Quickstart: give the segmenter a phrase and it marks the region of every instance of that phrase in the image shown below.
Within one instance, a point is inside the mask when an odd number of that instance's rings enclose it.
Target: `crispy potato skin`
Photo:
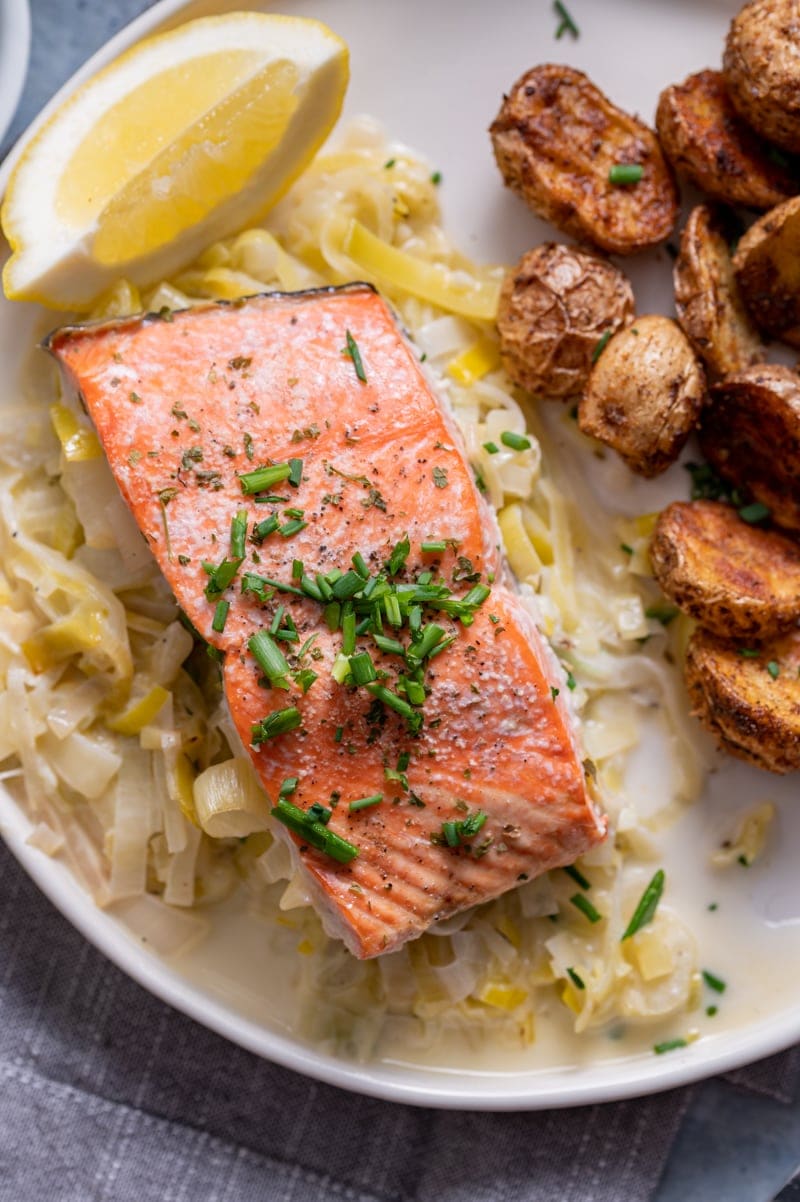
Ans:
[[[800,769],[800,632],[795,631],[763,645],[757,658],[742,657],[738,645],[699,628],[694,632],[687,648],[685,676],[693,713],[717,739],[722,749],[759,767],[775,773],[784,774]],[[774,680],[767,670],[767,663],[777,663],[780,675]]]
[[[588,241],[609,252],[626,255],[660,243],[668,236],[677,219],[678,197],[674,178],[653,131],[612,104],[584,74],[568,66],[545,64],[532,68],[515,83],[490,128],[495,157],[506,184],[521,195],[534,212],[580,241]],[[632,186],[615,186],[608,182],[609,168],[619,163],[642,164],[644,177]]]
[[[800,11],[795,0],[750,0],[733,19],[727,37],[723,59],[723,71],[730,98],[743,119],[765,138],[789,151],[800,152]]]
[[[698,205],[692,211],[682,233],[679,253],[673,271],[677,317],[681,327],[707,368],[710,378],[715,379],[764,360],[764,349],[744,307],[733,271],[723,217],[705,205]]]
[[[728,96],[721,71],[705,70],[688,77],[683,83],[670,86],[661,93],[656,114],[656,128],[664,152],[678,174],[684,176],[711,198],[731,205],[763,210],[771,208],[800,192],[800,181],[770,158],[762,140],[740,119]]]
[[[796,197],[775,208],[755,222],[741,238],[733,259],[734,271],[741,294],[756,325],[765,332],[795,347],[800,347],[800,197]]]
[[[615,332],[634,320],[634,299],[631,285],[621,271],[607,261],[565,244],[545,243],[525,254],[513,270],[507,274],[501,294],[497,320],[503,364],[514,382],[533,393],[552,398],[564,398],[581,393],[590,374],[593,353],[606,328]]]
[[[748,490],[753,497],[769,507],[775,524],[790,532],[800,532],[800,376],[784,365],[751,366],[712,386],[709,402],[704,409],[700,424],[700,444],[706,458],[724,478]]]
[[[713,501],[673,502],[659,515],[649,552],[655,576],[663,592],[705,628],[723,637],[762,640],[800,623],[800,546],[784,536],[746,524],[731,507]]]
[[[659,314],[637,318],[632,326],[612,337],[594,365],[584,394],[579,404],[578,423],[581,430],[616,450],[632,470],[646,477],[656,476],[675,460],[696,423],[706,392],[704,371],[688,340],[675,322]]]

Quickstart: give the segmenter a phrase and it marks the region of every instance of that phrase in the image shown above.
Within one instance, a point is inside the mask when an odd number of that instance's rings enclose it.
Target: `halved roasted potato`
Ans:
[[[759,767],[782,774],[800,769],[800,634],[796,630],[757,647],[742,646],[699,628],[692,635],[686,653],[685,676],[694,714],[715,737],[724,750]]]
[[[567,233],[612,253],[627,254],[658,244],[670,234],[678,214],[678,197],[674,178],[653,131],[637,119],[617,108],[582,72],[567,66],[544,64],[533,68],[516,81],[490,128],[495,157],[506,184],[520,194],[533,211]],[[638,182],[615,184],[609,179],[612,168],[625,165],[642,168]]]
[[[592,357],[605,331],[615,332],[634,320],[634,299],[631,285],[619,269],[607,261],[568,245],[545,243],[528,252],[506,276],[501,294],[497,320],[503,364],[511,378],[523,388],[546,397],[563,398],[581,393],[592,367]]]
[[[730,232],[722,215],[705,205],[698,205],[692,211],[682,234],[679,253],[673,271],[677,315],[679,323],[705,365],[712,380],[763,360],[764,349],[744,307],[734,275],[729,248]]]
[[[772,210],[754,223],[740,239],[733,261],[735,276],[745,303],[755,323],[761,330],[795,347],[800,347],[800,197],[795,197]]]
[[[735,16],[728,32],[723,59],[723,72],[730,97],[742,118],[763,137],[791,152],[800,152],[800,22],[796,0],[751,0]]]
[[[800,532],[800,376],[784,365],[751,366],[731,375],[712,387],[709,401],[701,416],[699,431],[701,447],[706,458],[721,476],[743,489],[769,509],[774,523],[786,530]]]
[[[646,477],[657,475],[675,460],[695,425],[706,395],[705,376],[700,362],[682,331],[674,321],[659,315],[636,318],[633,325],[613,336],[600,354],[593,368],[584,394],[579,403],[578,423],[581,430],[616,450],[632,470]]]
[[[769,209],[800,192],[800,179],[770,154],[770,149],[739,117],[729,98],[722,73],[714,70],[703,70],[688,77],[683,83],[670,86],[661,93],[656,114],[656,128],[664,152],[676,171],[713,199],[732,205],[758,209]]]
[[[800,622],[800,546],[785,536],[745,523],[732,507],[713,501],[673,502],[658,517],[649,551],[655,577],[664,593],[705,628],[727,638],[768,638]]]

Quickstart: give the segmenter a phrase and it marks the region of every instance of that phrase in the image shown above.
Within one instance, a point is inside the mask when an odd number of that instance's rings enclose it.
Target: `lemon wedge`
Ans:
[[[122,275],[141,287],[180,269],[207,245],[264,214],[308,164],[338,118],[348,81],[348,47],[328,27],[314,20],[256,13],[236,13],[196,20],[139,43],[80,88],[59,108],[26,147],[10,179],[0,219],[13,253],[3,272],[4,289],[10,299],[35,300],[51,307],[84,310]]]

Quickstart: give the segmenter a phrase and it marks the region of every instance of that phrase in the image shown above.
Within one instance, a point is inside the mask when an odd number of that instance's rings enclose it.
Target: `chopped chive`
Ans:
[[[358,346],[350,331],[346,330],[346,346],[343,352],[349,356],[353,363],[357,378],[363,383],[367,384],[367,378]]]
[[[315,821],[310,812],[306,812],[295,806],[284,798],[279,798],[277,806],[272,809],[272,815],[310,845],[342,863],[348,863],[359,855],[358,848],[328,829],[322,821]]]
[[[302,718],[297,707],[291,706],[273,712],[264,718],[258,723],[253,725],[251,737],[253,746],[257,746],[272,738],[291,731],[301,726]]]
[[[702,976],[705,983],[714,991],[721,994],[726,991],[726,983],[708,970],[702,970]]]
[[[378,648],[385,653],[404,656],[406,653],[406,648],[403,643],[398,640],[390,638],[377,634],[373,634],[373,640]]]
[[[665,872],[660,869],[655,874],[644,891],[625,931],[621,937],[621,941],[626,940],[652,921],[663,892],[665,881]]]
[[[445,630],[436,624],[432,623],[425,627],[419,640],[408,649],[408,659],[420,660],[429,657],[445,636]]]
[[[209,580],[204,591],[206,596],[209,600],[225,591],[236,575],[243,560],[238,558],[231,560],[225,559],[218,565],[203,563],[203,567],[209,575]]]
[[[231,521],[230,544],[232,558],[242,559],[245,557],[248,514],[246,509],[239,509]]]
[[[506,446],[516,451],[522,451],[531,448],[531,440],[525,436],[520,435],[512,431],[503,431],[501,434],[501,442]]]
[[[325,806],[318,802],[314,802],[306,812],[309,819],[327,825],[332,817],[333,811],[329,807]]]
[[[332,633],[339,628],[341,617],[341,607],[338,602],[332,602],[325,606],[323,613],[323,618],[329,631]]]
[[[578,39],[580,33],[579,28],[561,0],[554,0],[553,7],[560,20],[555,36],[557,41],[567,32],[571,35],[574,40]]]
[[[297,534],[308,526],[307,522],[303,520],[294,518],[280,527],[278,532],[282,537],[287,538]]]
[[[608,175],[608,181],[613,185],[628,185],[637,183],[641,180],[644,173],[643,165],[638,164],[615,164],[610,169]]]
[[[224,630],[230,606],[230,602],[224,599],[220,599],[217,604],[212,622],[212,630],[221,634]]]
[[[624,553],[632,557],[634,553],[634,548],[629,545],[625,543],[621,543],[620,548]]]
[[[421,715],[415,712],[411,705],[402,698],[383,685],[373,683],[366,686],[368,691],[390,709],[407,719],[413,730],[417,729],[421,723]]]
[[[292,470],[289,463],[281,463],[257,469],[251,472],[241,474],[239,478],[242,491],[246,496],[265,490],[273,485],[289,478]]]
[[[252,536],[253,540],[258,543],[263,542],[265,538],[278,529],[279,523],[277,516],[273,514],[268,518],[254,525]]]
[[[321,598],[328,602],[332,600],[334,595],[332,586],[322,573],[317,573],[315,578],[317,590]]]
[[[357,573],[365,580],[369,578],[370,572],[361,552],[356,552],[352,558],[353,565]]]
[[[272,682],[282,679],[289,671],[289,664],[269,631],[262,629],[253,634],[248,641],[248,648],[266,677]]]
[[[738,514],[741,519],[749,524],[756,524],[763,521],[771,516],[771,511],[769,507],[760,502],[754,502],[738,509]]]
[[[410,760],[410,753],[406,751],[399,754],[397,765],[397,772],[405,772],[409,766]]]
[[[407,534],[394,547],[387,565],[386,566],[390,575],[396,575],[405,564],[410,552],[410,544]]]
[[[361,652],[356,655],[351,655],[350,660],[350,669],[353,682],[358,686],[362,686],[368,684],[377,679],[377,673],[372,660],[368,652]]]
[[[290,458],[288,462],[289,470],[288,477],[288,481],[290,485],[296,488],[300,485],[302,478],[303,460],[299,458]]]
[[[305,511],[302,509],[293,507],[284,509],[284,516],[291,518],[303,518]]]
[[[384,164],[384,169],[390,169],[396,165],[396,159],[390,157]]]
[[[299,777],[288,777],[282,783],[279,792],[279,797],[287,797],[296,791],[299,783]]]
[[[560,693],[560,689],[554,686],[551,686],[551,696],[554,703]]]
[[[352,656],[355,650],[356,640],[356,619],[354,613],[350,612],[343,616],[342,621],[342,653],[347,656]]]
[[[592,352],[591,359],[592,363],[596,363],[610,339],[612,335],[612,330],[608,327],[604,332],[596,344]]]
[[[383,794],[376,794],[351,801],[348,805],[348,812],[355,813],[367,808],[380,804],[383,800]]]
[[[403,620],[398,597],[396,593],[388,593],[383,600],[384,611],[388,622],[393,626],[400,627]]]
[[[572,691],[576,689],[577,683],[570,669],[566,676],[566,683],[569,690]]]
[[[582,889],[587,890],[591,888],[591,881],[574,865],[569,865],[564,867],[563,871],[573,879]]]
[[[430,177],[430,182],[435,186],[440,185],[443,177],[441,172],[437,170],[432,173]]]
[[[279,592],[287,593],[302,597],[304,594],[301,589],[269,577],[263,577],[249,573],[244,575],[243,582],[248,580],[248,589],[245,589],[243,584],[243,591],[247,591],[252,588],[253,592],[258,590],[253,588],[250,582],[257,582],[264,586],[268,586]]]
[[[569,977],[573,984],[580,990],[585,990],[585,983],[577,972],[573,968],[569,967],[566,970]]]
[[[772,660],[767,663],[766,668],[767,671],[773,680],[776,680],[780,674],[780,667],[777,661]]]
[[[350,661],[348,657],[342,653],[337,655],[331,669],[331,674],[334,680],[339,684],[343,684],[351,675]]]
[[[575,894],[569,900],[574,906],[583,913],[586,918],[593,924],[602,920],[602,916],[584,894]]]
[[[334,743],[341,743],[343,735],[343,726],[337,726],[334,735]]]
[[[364,586],[364,581],[361,575],[356,571],[352,570],[348,570],[335,581],[332,586],[332,592],[334,597],[339,601],[343,601],[351,598],[361,591]]]
[[[708,1017],[714,1017],[718,1012],[718,1007],[715,1005],[710,1005],[706,1008],[705,1012]]]
[[[499,451],[499,447],[492,441],[488,441],[482,444],[484,449],[490,454],[497,454]]]
[[[254,504],[285,504],[288,498],[277,494],[268,493],[254,497]]]
[[[303,575],[300,579],[300,589],[302,593],[321,603],[324,601],[323,595],[317,584],[310,577]]]
[[[688,1046],[687,1040],[681,1038],[677,1038],[659,1043],[653,1046],[653,1050],[655,1054],[660,1055],[680,1048],[684,1048]]]
[[[446,821],[442,823],[442,833],[448,846],[453,847],[458,847],[460,842],[458,830],[458,823],[455,821]]]
[[[744,658],[757,658],[761,656],[761,651],[757,649],[747,648],[738,648],[738,654]]]
[[[293,673],[293,679],[305,696],[313,684],[318,678],[318,673],[309,668],[305,668]]]
[[[433,540],[420,543],[421,552],[426,554],[431,553],[444,553],[447,548],[447,543],[443,540]]]
[[[300,581],[302,580],[304,573],[304,568],[303,561],[298,559],[293,559],[292,566],[292,570],[291,574],[293,579]]]

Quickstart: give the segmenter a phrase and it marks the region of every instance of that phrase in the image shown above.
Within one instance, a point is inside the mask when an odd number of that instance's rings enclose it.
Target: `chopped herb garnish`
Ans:
[[[610,339],[612,335],[612,330],[608,327],[604,332],[593,349],[591,357],[592,363],[595,363],[599,358]]]
[[[440,185],[443,177],[441,172],[437,170],[431,174],[430,178],[430,182],[435,186]]]
[[[625,543],[620,543],[620,549],[624,553],[630,556],[634,555],[634,548],[629,545]]]
[[[761,654],[761,650],[750,648],[738,648],[738,654],[744,658],[759,658]]]
[[[580,976],[572,967],[568,967],[566,970],[569,977],[573,984],[580,990],[585,990],[585,984]]]
[[[383,800],[383,794],[377,794],[368,796],[352,801],[348,805],[348,812],[355,813],[367,808],[380,804]]]
[[[765,520],[771,516],[771,511],[769,507],[760,502],[753,502],[738,509],[738,514],[741,519],[749,524],[756,524]]]
[[[630,185],[638,183],[642,178],[645,170],[641,164],[615,164],[610,168],[608,176],[609,183],[613,185]]]
[[[384,164],[384,169],[389,169],[393,168],[396,164],[396,158],[389,158]]]
[[[292,677],[294,681],[301,690],[303,694],[307,693],[313,684],[318,678],[318,673],[309,668],[305,668],[293,673]]]
[[[288,480],[289,484],[296,488],[300,485],[302,478],[303,460],[299,458],[290,458],[288,462],[289,469]]]
[[[242,558],[230,559],[225,558],[218,566],[203,561],[203,567],[209,577],[205,590],[205,595],[209,599],[223,592],[231,584],[241,565]]]
[[[291,463],[279,463],[269,466],[265,466],[250,472],[241,474],[239,478],[242,490],[245,495],[249,495],[263,491],[282,481],[290,478],[292,471]]]
[[[230,606],[230,602],[224,599],[220,599],[217,603],[212,621],[212,630],[221,634],[224,630]]]
[[[658,870],[644,891],[625,931],[621,937],[621,941],[628,939],[643,927],[651,922],[654,916],[663,892],[665,881],[665,874],[663,870]]]
[[[658,1055],[664,1054],[674,1050],[687,1047],[689,1043],[684,1039],[678,1038],[656,1044],[653,1048],[654,1053]]]
[[[278,532],[282,538],[286,538],[290,537],[300,532],[308,526],[307,522],[301,519],[294,518],[280,527]]]
[[[323,822],[316,820],[310,809],[307,813],[284,798],[279,798],[277,806],[272,809],[271,814],[311,846],[341,863],[348,863],[358,856],[358,848],[333,832]]]
[[[338,726],[335,731],[334,736],[334,743],[341,743],[343,735],[343,726]]]
[[[370,656],[368,652],[361,652],[355,655],[351,655],[349,663],[352,680],[355,685],[360,686],[366,685],[377,680],[377,672]]]
[[[554,702],[560,694],[560,690],[555,686],[551,686],[551,697]]]
[[[501,442],[506,446],[516,451],[521,451],[529,449],[532,445],[530,439],[523,435],[518,434],[512,431],[503,431],[501,434]]]
[[[776,680],[780,674],[780,667],[777,661],[771,660],[766,665],[767,671],[773,680]]]
[[[346,346],[343,350],[343,354],[349,355],[353,363],[357,378],[363,383],[367,384],[367,378],[358,346],[350,331],[346,330]]]
[[[302,718],[298,709],[293,706],[274,711],[252,727],[251,737],[253,746],[258,746],[270,739],[298,728],[302,723]]]
[[[740,507],[745,503],[738,489],[733,488],[720,478],[710,466],[705,463],[699,464],[690,462],[684,465],[691,477],[691,500],[704,499],[717,500],[730,503]]]
[[[285,683],[286,677],[289,671],[289,665],[283,653],[268,630],[261,629],[251,636],[247,645],[265,676],[273,686]]]
[[[583,894],[575,894],[569,900],[577,909],[581,911],[588,920],[593,924],[601,921],[602,916],[588,898]]]
[[[236,513],[231,522],[231,532],[230,539],[231,553],[232,557],[242,560],[245,556],[246,548],[247,523],[248,517],[246,509],[241,509]]]
[[[487,453],[493,455],[499,453],[499,448],[496,443],[492,441],[488,441],[482,444]]]
[[[390,575],[394,575],[398,574],[405,564],[410,552],[410,542],[406,534],[394,547],[389,560],[386,566]]]
[[[710,1005],[706,1008],[705,1012],[708,1017],[714,1017],[718,1012],[718,1007],[715,1005]]]
[[[444,553],[447,548],[447,542],[444,540],[431,540],[420,543],[421,552],[425,554]]]
[[[251,462],[254,457],[254,443],[250,433],[244,433],[243,438],[243,443],[246,456]]]
[[[560,19],[560,22],[555,33],[556,40],[560,40],[563,35],[568,32],[575,41],[579,36],[579,29],[572,17],[561,0],[554,0],[553,8]]]
[[[567,671],[566,680],[567,687],[570,691],[574,691],[577,687],[577,683],[571,671]]]
[[[718,993],[722,994],[726,989],[726,983],[708,970],[702,970],[702,977],[707,986]]]
[[[569,865],[564,867],[563,871],[573,879],[582,889],[587,890],[591,888],[591,881],[574,865]]]
[[[443,468],[439,466],[435,466],[432,471],[432,476],[435,487],[442,489],[448,486],[448,480],[447,469]]]
[[[142,400],[141,396],[134,391],[129,392],[129,398],[130,402],[136,404],[140,404]]]

